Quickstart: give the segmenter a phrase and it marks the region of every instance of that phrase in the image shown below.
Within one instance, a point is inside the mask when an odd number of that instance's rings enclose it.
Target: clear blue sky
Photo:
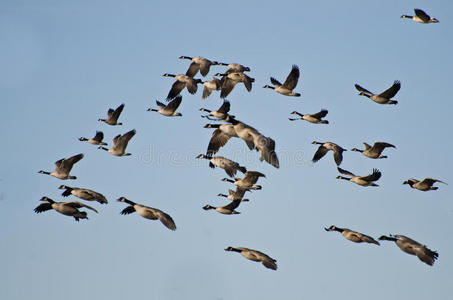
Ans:
[[[168,1],[3,1],[0,5],[0,86],[3,107],[0,119],[3,148],[0,160],[0,266],[0,299],[80,299],[349,299],[450,299],[453,264],[452,228],[453,224],[451,135],[453,26],[451,21],[452,1],[437,1],[221,1],[172,2]],[[275,140],[281,163],[280,170],[258,161],[258,153],[248,151],[241,140],[232,140],[218,152],[268,176],[260,181],[264,189],[247,195],[252,200],[240,206],[241,215],[227,216],[201,209],[205,204],[224,205],[225,199],[216,197],[232,186],[219,180],[226,175],[221,169],[210,170],[208,162],[194,159],[206,150],[212,130],[201,128],[207,121],[200,117],[199,107],[218,108],[222,102],[217,92],[202,102],[201,89],[195,96],[183,91],[182,118],[169,118],[145,111],[166,96],[174,80],[161,76],[165,73],[185,73],[190,61],[177,59],[181,55],[206,57],[213,60],[241,63],[251,68],[250,76],[256,79],[250,94],[239,84],[230,95],[231,113]],[[362,147],[361,142],[387,141],[398,148],[386,150],[387,160],[372,160],[351,151],[345,152],[342,167],[358,174],[368,174],[375,167],[383,172],[378,188],[365,188],[334,178],[338,175],[330,153],[315,165],[310,162],[316,148],[311,141],[334,141],[345,148]],[[61,184],[90,188],[105,194],[110,204],[91,203],[100,213],[89,212],[90,219],[78,222],[52,211],[38,215],[32,212],[43,195],[64,202],[57,187]],[[337,234],[322,229],[332,224],[353,229],[377,237],[386,233],[405,234],[439,252],[439,259],[432,268],[399,250],[393,243],[383,242],[381,246],[351,243]],[[138,132],[127,147],[132,156],[118,158],[76,139],[90,136],[102,129],[108,143],[116,135],[135,128]],[[166,211],[173,217],[178,228],[174,233],[158,222],[135,215],[122,216],[118,213],[126,206],[115,200],[121,196]],[[272,75],[283,82],[293,63],[301,67],[301,76],[296,91],[303,93],[301,98],[290,98],[262,88]],[[402,83],[397,106],[379,105],[357,95],[354,82],[378,93],[390,86],[395,79]],[[79,179],[67,182],[37,173],[40,169],[52,170],[54,161],[79,153],[86,155],[71,171]],[[223,249],[229,246],[242,246],[260,250],[277,259],[279,268],[274,272]],[[451,185],[438,185],[440,190],[425,193],[410,189],[403,181],[409,178],[437,177]],[[330,125],[315,125],[305,122],[288,122],[289,112],[313,113],[328,108]],[[424,25],[399,18],[403,14],[413,14],[413,8],[422,8],[441,23]],[[96,121],[117,105],[126,103],[120,119],[124,125],[113,127]],[[207,78],[226,69],[215,65]]]

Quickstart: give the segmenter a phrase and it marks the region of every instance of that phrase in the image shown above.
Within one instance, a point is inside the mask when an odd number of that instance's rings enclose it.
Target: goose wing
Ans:
[[[128,206],[120,212],[121,215],[125,215],[135,213],[133,212],[137,212],[136,211],[133,205],[130,205]]]
[[[262,252],[255,250],[249,250],[250,252],[254,252],[253,253],[258,260],[267,268],[274,270],[277,270],[276,260],[272,258],[266,254]]]
[[[372,95],[374,94],[364,88],[357,84],[355,84],[355,88],[359,91],[371,96]]]
[[[209,97],[212,92],[212,89],[206,86],[204,86],[203,92],[202,99],[205,99]]]
[[[102,141],[104,137],[104,135],[102,131],[96,131],[96,133],[94,137],[93,136],[93,140],[97,141],[98,142],[102,142]]]
[[[109,114],[109,117],[113,120],[117,121],[120,115],[123,110],[124,106],[125,106],[124,103],[122,104],[115,109],[111,116]]]
[[[313,162],[317,162],[318,161],[323,157],[324,157],[329,150],[330,149],[328,149],[322,145],[321,144],[315,153],[312,159]]]
[[[52,207],[51,203],[45,202],[47,203],[43,203],[36,207],[34,210],[35,213],[39,213],[53,209],[52,208]]]
[[[328,114],[328,110],[322,109],[324,110],[322,110],[319,112],[311,115],[313,118],[320,119],[324,117]]]
[[[341,174],[350,176],[354,177],[355,175],[351,172],[343,169],[339,167],[337,167],[337,169]]]
[[[225,133],[218,128],[216,129],[215,129],[211,137],[207,150],[207,155],[212,155],[218,152],[220,148],[224,146],[229,140],[231,136]]]
[[[221,106],[217,111],[217,112],[225,114],[229,112],[230,110],[230,102],[227,100],[225,100]]]
[[[438,253],[429,249],[424,245],[420,246],[417,246],[413,247],[415,254],[420,260],[431,266],[433,265],[435,261],[438,257]]]
[[[81,159],[85,156],[81,153],[66,159],[62,159],[56,162],[55,163],[57,173],[60,173],[69,174],[74,164],[81,160]]]
[[[361,179],[362,179],[369,182],[376,181],[381,177],[381,172],[377,169],[373,169],[373,172],[370,174],[366,176],[362,176]]]
[[[372,150],[378,151],[379,153],[383,151],[386,147],[390,147],[397,148],[393,145],[385,142],[375,142],[373,145]]]
[[[200,69],[200,64],[193,62],[192,62],[189,67],[185,75],[189,76],[190,77],[194,77]]]
[[[270,80],[273,85],[277,86],[278,87],[283,85],[278,81],[278,80],[273,77],[270,77]]]
[[[290,72],[285,81],[283,84],[283,86],[290,90],[293,90],[296,86],[297,85],[300,74],[299,68],[297,65],[293,65],[292,68],[291,72]]]
[[[197,91],[197,83],[193,78],[189,78],[189,79],[186,83],[187,90],[188,90],[190,94],[195,94]]]
[[[343,158],[342,153],[343,153],[343,149],[341,147],[337,146],[335,146],[333,150],[333,154],[334,160],[337,165],[337,166],[341,164]]]
[[[245,175],[242,179],[242,181],[248,184],[252,185],[254,184],[258,181],[259,177],[264,177],[266,176],[262,173],[255,171],[247,171]]]
[[[437,179],[429,178],[425,178],[419,183],[423,184],[427,184],[431,186],[435,183],[438,182],[446,184],[446,183]]]
[[[178,96],[171,101],[170,101],[166,107],[166,109],[172,112],[175,112],[181,103],[182,101],[182,96]]]
[[[202,76],[206,76],[209,73],[210,67],[212,63],[210,60],[206,59],[202,59],[199,64],[199,66],[200,72]]]
[[[419,9],[414,9],[414,11],[416,15],[417,16],[422,20],[425,22],[427,22],[431,19],[429,15],[424,12],[423,10]]]
[[[244,84],[248,92],[249,90],[249,93],[252,89],[252,82],[254,82],[254,79],[248,76],[243,73],[242,72],[243,76],[242,82],[244,83]]]
[[[224,206],[222,206],[222,208],[232,211],[234,211],[238,206],[239,208],[239,206],[241,202],[241,200],[237,199],[239,200],[234,200],[232,201],[228,204]]]
[[[161,109],[166,107],[167,106],[163,103],[157,100],[156,101],[156,105],[160,107]]]
[[[401,88],[401,84],[400,81],[394,81],[394,84],[389,88],[380,94],[378,95],[380,96],[389,99],[395,96],[400,89]]]
[[[66,202],[65,205],[75,208],[82,208],[84,207],[94,211],[94,212],[98,213],[98,211],[92,207],[83,203],[82,203],[78,201],[73,201],[69,202]]]
[[[171,216],[164,212],[158,209],[153,209],[154,213],[156,214],[158,218],[164,226],[171,230],[176,230],[176,226],[174,221]]]
[[[134,129],[122,135],[115,137],[114,141],[114,148],[117,149],[126,149],[127,146],[130,139],[136,134],[136,130]]]
[[[279,161],[277,155],[275,151],[275,141],[271,138],[261,135],[256,139],[255,137],[254,142],[256,148],[257,148],[261,155],[260,160],[264,160],[273,166],[277,168],[279,168]]]
[[[186,84],[185,82],[182,82],[178,80],[176,80],[173,84],[171,88],[167,97],[167,101],[168,100],[172,99],[179,95],[184,88],[185,88]]]
[[[222,83],[221,94],[220,96],[222,99],[227,97],[231,92],[237,83],[237,81],[231,79],[226,76],[222,77]]]

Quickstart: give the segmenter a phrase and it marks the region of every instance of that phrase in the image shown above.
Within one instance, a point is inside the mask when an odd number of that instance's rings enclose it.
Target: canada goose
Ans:
[[[372,147],[368,144],[364,142],[365,150],[361,150],[356,148],[351,149],[351,151],[358,152],[359,152],[366,156],[370,158],[377,159],[387,158],[387,156],[381,155],[381,154],[386,147],[390,147],[397,148],[393,145],[385,142],[375,142]]]
[[[158,209],[139,204],[129,200],[124,197],[120,197],[117,201],[122,202],[129,204],[129,206],[122,210],[120,214],[125,215],[130,214],[136,212],[141,216],[147,219],[156,220],[160,219],[161,223],[171,230],[176,230],[176,226],[171,216],[164,212]]]
[[[71,157],[65,159],[65,158],[59,160],[55,162],[55,171],[51,172],[41,170],[37,173],[43,174],[50,175],[63,180],[70,179],[78,179],[76,178],[78,177],[69,175],[70,172],[74,164],[81,160],[84,156],[83,154],[78,154]]]
[[[234,178],[234,180],[229,179],[227,178],[223,178],[222,181],[226,181],[235,184],[236,186],[246,190],[259,190],[263,188],[259,185],[254,184],[258,181],[259,177],[266,177],[265,175],[259,172],[255,171],[247,171],[242,179],[240,178]]]
[[[240,253],[242,256],[250,260],[260,262],[267,268],[274,270],[277,270],[276,260],[263,253],[259,251],[241,247],[233,247],[229,246],[231,247],[226,248],[225,251],[232,251]]]
[[[426,245],[423,245],[403,235],[392,235],[388,236],[382,235],[384,236],[379,237],[379,240],[384,240],[391,241],[395,242],[398,247],[403,251],[407,253],[412,255],[416,255],[421,261],[431,266],[432,266],[439,255],[436,251],[433,251],[426,247]]]
[[[294,118],[289,118],[290,121],[303,120],[305,120],[311,123],[318,124],[328,124],[330,123],[326,120],[322,120],[322,118],[326,116],[328,114],[328,110],[323,109],[319,112],[314,114],[302,114],[296,111],[294,111],[290,114],[294,114],[299,116],[301,118],[292,119]]]
[[[118,123],[118,119],[124,107],[124,103],[115,109],[115,110],[111,108],[108,111],[108,115],[107,119],[100,119],[97,121],[101,121],[113,126],[114,125],[122,125],[122,123]]]
[[[417,189],[421,191],[425,191],[436,190],[439,188],[437,187],[433,187],[432,185],[437,182],[448,184],[444,182],[437,179],[429,178],[425,178],[421,181],[414,179],[411,178],[406,181],[403,182],[403,184],[407,184],[412,188]]]
[[[277,155],[275,151],[275,142],[272,138],[262,135],[259,131],[252,127],[238,120],[231,116],[228,116],[225,121],[232,123],[237,134],[239,138],[243,139],[251,150],[255,148],[261,153],[260,161],[264,160],[273,166],[279,169],[279,161]]]
[[[249,72],[250,70],[250,68],[237,63],[229,63],[231,64],[223,63],[219,62],[218,65],[224,66],[228,66],[230,68],[224,73],[241,72]]]
[[[35,213],[39,213],[53,209],[58,212],[64,215],[68,216],[72,216],[77,222],[80,219],[88,219],[86,211],[79,211],[78,208],[82,208],[84,207],[92,210],[98,213],[97,210],[87,205],[77,201],[65,202],[57,202],[47,197],[43,197],[39,200],[45,202],[36,207],[34,210]]]
[[[214,61],[211,61],[205,58],[201,57],[196,57],[180,56],[179,59],[187,59],[192,61],[186,73],[186,75],[190,77],[194,77],[197,73],[199,70],[202,76],[206,76],[208,73],[211,65],[217,65],[218,63]]]
[[[82,141],[86,141],[91,144],[96,145],[107,145],[107,143],[103,142],[102,141],[104,137],[104,136],[103,132],[100,131],[96,131],[95,137],[88,139],[84,137],[80,137],[79,140]]]
[[[277,80],[275,78],[271,77],[270,78],[271,83],[276,86],[265,85],[263,88],[267,88],[272,89],[277,92],[283,95],[288,96],[300,97],[300,95],[302,94],[293,92],[293,90],[296,86],[297,85],[300,74],[299,68],[297,65],[293,65],[291,71],[287,77],[284,83],[282,84]]]
[[[381,244],[373,238],[367,235],[345,228],[340,228],[333,225],[328,228],[323,228],[327,231],[337,231],[341,233],[345,238],[353,242],[358,243],[366,242],[367,243],[372,243],[377,245]]]
[[[414,9],[415,15],[416,16],[402,15],[401,18],[406,18],[411,19],[417,22],[423,24],[436,23],[440,22],[435,18],[433,18],[431,17],[422,10],[420,9]]]
[[[203,207],[204,210],[215,210],[220,213],[223,214],[231,215],[234,214],[239,214],[241,213],[235,210],[240,204],[241,202],[241,200],[234,200],[228,204],[224,206],[219,207],[215,207],[208,204]]]
[[[170,100],[174,98],[180,94],[182,90],[186,87],[189,92],[189,93],[194,94],[197,92],[197,83],[201,83],[203,82],[199,79],[195,79],[189,76],[182,74],[177,75],[166,73],[162,76],[167,77],[172,77],[176,79],[171,88],[167,97],[167,100]]]
[[[222,83],[221,90],[221,94],[220,96],[222,99],[227,97],[233,89],[237,83],[242,82],[246,88],[249,93],[252,89],[252,83],[254,82],[254,78],[252,78],[248,76],[241,72],[233,72],[229,73],[218,73],[213,76],[221,76],[221,85]]]
[[[215,77],[213,77],[213,80],[209,81],[204,81],[203,84],[204,87],[203,92],[202,99],[206,99],[207,98],[211,95],[212,91],[216,90],[217,91],[221,90],[221,86],[222,86],[221,80]]]
[[[213,131],[207,150],[207,155],[212,155],[218,152],[220,148],[224,146],[228,142],[231,137],[238,137],[233,125],[231,124],[206,124],[203,128],[217,128]],[[254,147],[254,145],[251,146]]]
[[[337,179],[341,179],[350,181],[362,186],[379,186],[372,181],[378,181],[381,176],[381,172],[377,169],[373,169],[373,173],[365,176],[357,176],[350,172],[341,168],[337,167],[338,171],[342,174],[346,175],[351,176],[350,178],[341,176],[337,176]]]
[[[313,158],[312,161],[315,162],[319,161],[329,150],[333,150],[333,155],[335,162],[338,166],[341,164],[343,157],[342,155],[343,151],[347,151],[347,150],[334,143],[330,142],[325,142],[325,143],[313,141],[312,144],[316,144],[320,145],[318,149],[315,153]]]
[[[246,173],[247,171],[245,167],[239,165],[238,163],[224,157],[220,156],[216,156],[214,157],[202,154],[199,154],[196,158],[200,159],[201,158],[206,159],[210,161],[209,166],[214,169],[216,165],[220,168],[224,169],[227,174],[231,177],[235,176],[238,170],[243,173]]]
[[[200,111],[208,112],[209,114],[206,116],[201,116],[209,119],[209,117],[210,115],[218,119],[211,119],[209,120],[218,121],[225,119],[229,116],[228,113],[230,110],[230,103],[228,100],[224,100],[223,104],[221,106],[218,110],[213,111],[208,109],[202,108],[200,108]],[[229,117],[233,117],[235,116],[231,116]]]
[[[108,202],[106,198],[101,194],[92,190],[88,189],[74,187],[70,187],[65,185],[61,185],[58,189],[65,189],[65,190],[62,194],[62,196],[66,197],[72,194],[73,195],[84,200],[92,201],[96,201],[102,204],[107,204]]]
[[[146,111],[152,111],[157,112],[165,116],[171,117],[176,116],[182,116],[181,112],[180,114],[175,112],[181,103],[182,99],[182,97],[181,96],[177,96],[171,101],[166,105],[156,100],[156,104],[160,107],[157,111],[157,109],[150,108]]]
[[[235,191],[234,191],[230,189],[228,190],[229,194],[230,195],[224,195],[226,194],[219,193],[218,196],[227,198],[228,199],[232,200],[249,201],[249,199],[247,199],[243,198],[247,189],[243,189],[237,186]]]
[[[128,156],[132,154],[130,153],[126,153],[125,151],[129,141],[136,133],[135,129],[132,130],[122,135],[120,134],[116,136],[113,140],[113,145],[111,149],[106,148],[101,146],[97,149],[102,149],[106,151],[107,151],[113,155],[118,156]]]
[[[383,92],[379,94],[374,94],[357,84],[355,84],[356,89],[360,92],[359,95],[365,96],[377,103],[382,104],[397,104],[398,102],[394,100],[390,100],[391,98],[395,96],[400,89],[401,85],[400,81],[396,80],[392,86]]]

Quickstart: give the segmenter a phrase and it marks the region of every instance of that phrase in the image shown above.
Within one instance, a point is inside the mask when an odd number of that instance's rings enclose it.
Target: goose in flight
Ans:
[[[185,87],[186,87],[190,94],[195,94],[197,91],[197,84],[203,82],[199,79],[195,79],[189,76],[182,74],[177,75],[166,73],[162,76],[167,77],[171,77],[175,78],[175,81],[172,86],[167,97],[168,101],[175,98],[176,97],[180,94]]]
[[[107,143],[103,142],[102,141],[104,137],[104,135],[102,131],[96,131],[95,137],[88,139],[84,137],[80,137],[79,140],[82,141],[86,141],[91,144],[96,145],[107,145]]]
[[[437,23],[439,22],[436,18],[430,17],[427,13],[420,9],[414,9],[415,15],[416,16],[402,15],[401,18],[406,18],[411,19],[417,22],[422,24]]]
[[[221,80],[215,77],[213,77],[213,80],[209,81],[204,81],[203,84],[204,88],[203,90],[202,99],[206,99],[207,98],[211,95],[212,91],[216,90],[217,91],[221,90],[221,86],[222,86]]]
[[[212,156],[201,154],[200,154],[195,158],[202,159],[200,158],[206,159],[210,161],[209,166],[209,167],[213,168],[218,167],[224,169],[228,176],[232,177],[235,176],[238,170],[243,173],[246,173],[247,171],[245,167],[239,165],[238,163],[224,157],[220,156]]]
[[[222,181],[226,181],[232,183],[238,187],[243,188],[241,189],[249,190],[253,189],[254,190],[259,190],[263,188],[259,185],[254,184],[258,181],[259,177],[266,177],[264,174],[256,171],[247,171],[242,179],[240,178],[234,178],[234,180],[229,179],[227,178],[223,178]]]
[[[166,105],[156,100],[157,107],[158,105],[160,109],[156,109],[150,108],[146,111],[150,111],[157,112],[165,116],[170,117],[178,116],[182,116],[182,114],[180,113],[176,113],[177,108],[178,108],[182,101],[182,97],[181,96],[177,96]]]
[[[317,142],[315,141],[311,143],[320,145],[314,155],[312,161],[315,162],[319,161],[320,159],[326,155],[329,150],[332,150],[335,163],[336,163],[338,167],[341,163],[343,158],[343,151],[347,151],[347,150],[334,143],[330,142]]]
[[[273,270],[277,270],[277,265],[276,262],[278,261],[265,254],[259,251],[247,248],[241,247],[230,247],[232,246],[225,248],[225,251],[232,251],[240,253],[241,255],[247,259],[258,262],[261,262],[265,267]]]
[[[215,121],[220,121],[225,119],[229,116],[233,118],[234,118],[234,116],[230,116],[228,113],[230,110],[230,103],[228,100],[224,100],[223,104],[220,107],[220,108],[214,111],[204,108],[200,108],[200,111],[206,112],[209,114],[205,116],[201,116],[204,118],[208,118],[210,120]],[[211,116],[218,119],[210,119],[209,117]]]
[[[35,208],[34,211],[36,213],[41,213],[52,209],[64,215],[68,216],[72,216],[77,222],[80,219],[88,219],[87,212],[77,210],[80,208],[87,208],[92,210],[97,213],[99,212],[90,206],[77,201],[65,202],[57,202],[47,197],[43,197],[39,200],[44,202]]]
[[[160,220],[164,226],[171,230],[176,230],[176,226],[171,216],[164,212],[158,209],[139,204],[129,200],[124,197],[120,197],[117,201],[122,202],[129,204],[126,208],[122,210],[120,214],[123,215],[131,214],[137,212],[141,216],[147,219],[156,220]]]
[[[96,201],[102,204],[107,204],[108,202],[104,195],[89,189],[75,187],[71,187],[64,185],[62,185],[58,188],[66,190],[62,193],[62,196],[66,197],[72,194],[73,195],[81,199],[89,201]]]
[[[437,179],[429,178],[425,178],[421,181],[416,180],[416,179],[411,178],[406,181],[403,182],[403,184],[407,184],[412,188],[417,189],[421,191],[425,191],[436,190],[439,188],[437,187],[433,187],[433,184],[437,182],[448,184],[444,182]]]
[[[186,73],[187,76],[191,77],[195,77],[199,70],[202,76],[206,76],[208,73],[211,65],[217,65],[218,63],[214,61],[211,61],[205,58],[197,56],[198,57],[180,56],[179,59],[185,59],[190,60],[192,61]]]
[[[230,73],[218,73],[214,75],[218,77],[221,76],[221,93],[220,97],[223,99],[227,97],[231,92],[237,83],[238,83],[242,82],[246,88],[249,93],[252,89],[252,83],[254,82],[254,78],[252,78],[241,72],[232,72]]]
[[[396,148],[394,145],[384,142],[375,142],[372,147],[368,144],[364,142],[365,150],[361,150],[356,148],[351,149],[351,151],[357,152],[361,153],[367,157],[374,159],[378,159],[387,158],[387,156],[381,155],[385,148],[389,147]]]
[[[124,107],[124,103],[115,109],[115,110],[111,108],[108,111],[108,115],[107,119],[100,119],[97,121],[101,121],[113,126],[116,125],[122,125],[122,123],[120,123],[119,124],[118,119]]]
[[[132,154],[130,153],[126,153],[125,151],[129,141],[136,133],[135,129],[132,130],[122,135],[117,135],[113,140],[113,145],[111,149],[106,148],[101,146],[97,148],[100,149],[107,151],[113,155],[116,156],[128,156]]]
[[[349,240],[356,243],[361,243],[363,242],[368,243],[372,243],[377,245],[381,244],[373,238],[367,235],[345,228],[335,227],[337,226],[333,225],[328,228],[323,228],[327,231],[335,231],[340,232],[343,236],[344,237]]]
[[[270,81],[275,86],[266,85],[262,88],[267,88],[272,89],[277,92],[283,95],[288,96],[300,97],[300,95],[302,94],[293,92],[298,82],[298,81],[300,74],[299,68],[297,65],[293,65],[291,70],[284,83],[282,84],[276,79],[274,77],[270,77]]]
[[[373,169],[373,171],[371,174],[364,176],[357,176],[350,172],[341,168],[337,167],[338,171],[342,174],[350,176],[352,177],[349,177],[337,176],[337,179],[341,179],[353,182],[359,185],[364,186],[379,186],[373,182],[379,180],[381,176],[381,172],[377,169]]]
[[[203,207],[204,210],[215,210],[220,213],[222,214],[231,215],[235,214],[239,214],[241,213],[235,210],[240,204],[241,202],[241,200],[234,200],[227,204],[228,205],[218,207],[212,206],[208,204]]]
[[[355,84],[356,89],[359,91],[359,95],[368,97],[368,98],[377,103],[382,104],[397,104],[398,102],[394,100],[391,100],[397,93],[400,89],[401,85],[400,81],[394,81],[394,84],[389,88],[383,92],[379,94],[374,94],[357,84]]]
[[[77,179],[77,177],[76,176],[72,176],[69,174],[74,164],[81,160],[84,156],[83,154],[78,154],[71,157],[61,159],[55,162],[55,171],[51,172],[41,170],[37,173],[49,175],[63,180],[70,179]]]
[[[225,73],[241,72],[241,73],[245,72],[249,72],[250,70],[250,68],[237,63],[223,63],[219,62],[218,65],[225,66],[226,66],[229,68]]]
[[[249,201],[249,199],[247,199],[243,198],[247,189],[239,188],[241,187],[236,187],[236,189],[235,191],[231,189],[228,190],[229,194],[230,195],[224,195],[226,194],[219,193],[218,196],[227,198],[228,199],[232,200]]]
[[[433,265],[435,261],[439,256],[437,252],[431,250],[425,245],[423,245],[418,242],[407,237],[403,235],[394,235],[386,236],[384,235],[379,238],[379,240],[383,240],[392,241],[404,252],[408,253],[408,254],[417,256],[421,261],[431,266]]]
[[[328,124],[330,123],[326,120],[321,120],[328,114],[328,110],[323,109],[319,112],[314,114],[302,114],[296,111],[294,111],[290,114],[294,114],[299,116],[299,118],[289,118],[290,121],[303,120],[305,120],[311,123],[318,124]]]

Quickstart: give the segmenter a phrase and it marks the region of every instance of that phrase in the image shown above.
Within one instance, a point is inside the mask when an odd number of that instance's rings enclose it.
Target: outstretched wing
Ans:
[[[426,178],[424,179],[419,183],[423,184],[427,184],[431,186],[432,185],[436,182],[438,182],[446,184],[445,182],[435,179],[431,178]]]
[[[429,15],[424,12],[423,10],[419,9],[414,9],[415,14],[422,20],[425,22],[427,22],[431,19]]]
[[[65,205],[70,206],[74,208],[80,208],[84,207],[94,211],[97,213],[98,213],[98,211],[92,207],[83,203],[77,201],[74,201],[70,202],[66,202]]]
[[[104,135],[102,131],[96,131],[96,133],[93,139],[94,140],[99,142],[103,142],[102,141],[104,137]]]
[[[341,174],[351,176],[355,176],[354,174],[349,171],[343,169],[339,167],[337,167],[337,169]]]
[[[134,213],[136,211],[133,205],[130,205],[128,206],[120,212],[121,215],[125,215]]]
[[[317,119],[320,119],[324,117],[328,114],[328,110],[323,109],[323,110],[320,111],[320,112],[310,115],[313,117]]]
[[[74,164],[81,160],[81,159],[85,156],[81,153],[66,159],[62,159],[56,162],[55,161],[56,171],[59,173],[64,173],[69,174]]]
[[[270,77],[270,80],[273,85],[277,86],[278,87],[283,85],[278,81],[278,80],[273,77]]]
[[[385,98],[390,99],[395,96],[398,91],[400,90],[401,86],[401,85],[400,81],[396,80],[392,86],[380,94],[378,95]]]
[[[35,213],[39,213],[53,209],[52,208],[51,203],[50,203],[46,202],[48,203],[43,203],[36,207],[34,210]]]
[[[300,74],[299,68],[297,65],[293,65],[290,73],[283,84],[283,86],[290,90],[293,90],[296,86],[297,85]]]
[[[173,112],[178,108],[182,101],[182,96],[178,96],[175,98],[170,102],[168,104],[165,108]]]
[[[355,88],[359,91],[364,93],[370,95],[370,96],[374,94],[364,88],[357,84],[355,84]]]
[[[230,110],[230,102],[228,100],[224,100],[223,104],[221,106],[217,111],[217,112],[225,114],[229,112]]]
[[[322,145],[321,144],[315,153],[312,159],[313,162],[317,162],[318,161],[323,157],[324,157],[329,150],[330,149],[328,149]]]
[[[381,176],[381,172],[377,169],[373,169],[373,173],[366,176],[362,176],[361,179],[362,179],[369,182],[373,181],[377,181]]]
[[[167,100],[170,100],[174,98],[179,95],[184,88],[185,88],[186,84],[186,83],[176,80],[173,84],[171,88],[167,97]]]
[[[194,77],[197,73],[200,68],[200,65],[194,62],[192,62],[189,67],[185,75],[189,76],[190,77]]]

